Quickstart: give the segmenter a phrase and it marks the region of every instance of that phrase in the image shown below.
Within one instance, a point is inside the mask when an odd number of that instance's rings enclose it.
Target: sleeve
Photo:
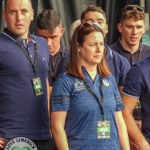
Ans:
[[[51,95],[51,112],[58,111],[68,111],[70,107],[70,89],[67,81],[66,81],[60,78],[64,75],[61,75],[56,81],[53,87],[53,89]]]
[[[56,78],[61,74],[66,72],[67,68],[67,64],[69,60],[69,54],[67,53],[62,59],[60,64],[56,73]]]
[[[120,68],[121,66],[120,70],[121,68],[119,79],[119,84],[120,86],[124,86],[126,77],[128,72],[129,71],[131,67],[127,59],[122,56],[121,62],[122,61],[120,64],[121,64]]]
[[[124,109],[124,105],[119,91],[118,88],[117,84],[116,83],[115,79],[114,77],[112,83],[114,87],[114,96],[116,103],[116,111],[120,111]]]
[[[143,90],[144,88],[142,79],[141,72],[139,66],[135,65],[130,69],[130,70],[127,75],[127,76],[123,90],[123,93],[127,95],[129,95],[133,97],[139,98],[141,94],[142,92],[143,94]]]

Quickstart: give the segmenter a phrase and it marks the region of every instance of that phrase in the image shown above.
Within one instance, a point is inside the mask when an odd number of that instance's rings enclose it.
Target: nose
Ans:
[[[23,16],[21,12],[18,11],[17,14],[17,19],[18,21],[22,19]]]
[[[102,47],[101,44],[97,44],[97,52],[101,52]]]
[[[137,34],[137,28],[135,26],[133,29],[133,34]]]
[[[47,42],[49,46],[52,44],[52,40],[49,38],[47,38]]]

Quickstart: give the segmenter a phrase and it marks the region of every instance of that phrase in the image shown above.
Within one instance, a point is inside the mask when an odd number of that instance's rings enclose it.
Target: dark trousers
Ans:
[[[52,143],[51,138],[50,140],[46,140],[40,141],[36,140],[38,141],[33,140],[33,141],[37,147],[38,150],[53,150],[52,147]]]

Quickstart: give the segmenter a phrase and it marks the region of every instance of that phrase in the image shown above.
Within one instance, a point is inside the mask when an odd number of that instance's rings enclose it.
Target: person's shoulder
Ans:
[[[114,51],[119,52],[118,49],[118,42],[116,42],[111,45],[108,46]]]
[[[150,56],[149,56],[144,59],[136,63],[133,67],[136,67],[142,69],[140,70],[144,70],[146,67],[148,69],[150,67],[148,67],[150,64]]]
[[[141,43],[140,46],[142,49],[146,49],[145,48],[150,50],[150,46],[148,45],[146,45]]]
[[[76,80],[79,80],[77,81],[82,80],[74,76],[69,74],[66,72],[64,73],[63,73],[58,76],[56,82],[54,83],[59,85],[60,83],[63,84],[67,85],[72,86],[76,83]]]
[[[2,41],[10,39],[3,33],[0,33],[0,40]]]
[[[57,80],[63,80],[67,82],[67,81],[71,81],[75,79],[75,77],[71,75],[66,72],[65,73],[61,73],[58,77]]]
[[[61,46],[63,47],[64,57],[68,57],[70,52],[70,48],[68,47]]]
[[[123,56],[121,55],[117,52],[113,50],[111,50],[113,49],[108,46],[107,47],[107,52],[110,53],[112,59],[113,59],[126,63],[128,63],[127,59]]]
[[[140,44],[140,49],[144,52],[148,52],[150,55],[150,46],[144,44]]]
[[[105,79],[111,81],[115,81],[115,78],[112,74],[104,78],[105,81]]]
[[[48,42],[42,37],[32,34],[30,34],[31,37],[34,41],[35,39],[35,42],[39,43],[37,42],[46,43]]]

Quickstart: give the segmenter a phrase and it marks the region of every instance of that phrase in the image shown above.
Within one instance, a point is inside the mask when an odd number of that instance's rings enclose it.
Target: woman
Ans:
[[[129,148],[128,138],[125,124],[122,115],[121,111],[124,107],[119,93],[116,84],[115,80],[108,69],[104,55],[105,51],[104,44],[104,36],[102,31],[99,25],[91,22],[87,22],[83,24],[78,26],[74,33],[71,41],[71,45],[70,60],[68,66],[67,73],[60,75],[54,85],[51,97],[51,121],[52,133],[56,142],[58,149],[59,150],[106,150],[104,149],[111,150],[128,150]]]

